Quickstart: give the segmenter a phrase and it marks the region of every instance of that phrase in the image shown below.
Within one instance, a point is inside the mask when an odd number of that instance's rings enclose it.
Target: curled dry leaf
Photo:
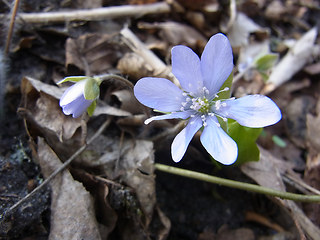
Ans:
[[[82,141],[81,135],[72,139],[72,137],[76,135],[77,130],[85,124],[81,118],[75,119],[64,115],[58,103],[58,98],[62,95],[62,91],[57,87],[43,83],[39,81],[28,77],[24,77],[21,84],[22,100],[21,107],[19,108],[19,112],[27,121],[28,132],[34,137],[41,135],[45,137],[48,142],[54,149],[60,153],[64,153],[64,155],[69,156],[73,148],[74,152],[80,145]],[[71,147],[67,149],[66,145]]]
[[[61,239],[86,239],[99,240],[101,237],[98,224],[94,213],[93,200],[89,193],[85,189],[81,183],[74,180],[68,170],[64,170],[61,174],[57,175],[50,183],[52,191],[51,206],[50,234],[49,237],[50,240]],[[43,138],[38,138],[38,154],[42,171],[46,179],[53,172],[63,164],[61,162],[54,152],[45,142]]]
[[[269,78],[268,83],[265,88],[263,92],[266,94],[272,91],[282,84],[286,82],[291,79],[293,75],[294,75],[304,67],[315,55],[319,56],[320,52],[315,45],[315,41],[317,36],[317,28],[312,28],[299,39],[288,52],[275,67],[272,72]]]
[[[117,65],[117,69],[119,69],[123,75],[127,75],[131,77],[133,79],[137,80],[143,77],[151,75],[153,73],[153,69],[151,65],[146,62],[144,58],[137,54],[133,52],[131,53],[127,53],[119,60]]]
[[[227,35],[230,41],[230,44],[234,47],[238,47],[245,46],[249,44],[249,34],[255,32],[260,33],[264,35],[268,35],[268,30],[264,28],[261,27],[252,20],[249,18],[244,14],[240,12],[238,12],[236,18],[231,27]]]

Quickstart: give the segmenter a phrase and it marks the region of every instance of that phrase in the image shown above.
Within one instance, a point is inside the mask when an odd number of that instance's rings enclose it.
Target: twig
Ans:
[[[307,184],[302,180],[296,178],[286,173],[284,174],[283,175],[283,180],[290,184],[294,187],[300,191],[305,193],[312,192],[313,194],[317,194],[320,195],[320,191]]]
[[[15,21],[19,5],[20,0],[15,0],[15,3],[12,12],[9,28],[7,37],[6,41],[5,50],[4,52],[6,57],[7,53],[8,54],[12,37]]]
[[[174,77],[170,69],[166,66],[164,62],[159,59],[152,51],[145,46],[145,45],[129,28],[126,27],[120,31],[122,41],[134,52],[138,55],[142,57],[146,63],[152,67],[153,75],[153,76],[162,77],[166,77],[170,79],[174,79]],[[173,82],[178,85],[180,84],[175,82]]]
[[[94,21],[114,18],[127,17],[139,17],[150,14],[162,14],[170,12],[170,6],[165,2],[160,2],[158,3],[142,5],[129,5],[109,7],[91,9],[70,11],[49,12],[31,13],[20,13],[19,16],[24,22],[29,23],[45,24],[56,23],[60,23],[74,21]]]
[[[221,185],[224,186],[239,189],[253,192],[267,195],[281,198],[295,201],[320,203],[320,195],[305,195],[286,192],[275,190],[270,188],[264,187],[258,185],[241,182],[236,181],[222,178],[205,174],[184,169],[174,167],[161,164],[155,164],[155,168],[158,170],[169,173],[186,177],[203,181]]]
[[[95,134],[88,140],[86,144],[81,147],[66,161],[57,169],[46,179],[42,182],[42,184],[38,186],[31,192],[8,209],[3,215],[4,216],[13,211],[23,203],[25,202],[33,196],[42,189],[58,174],[62,171],[80,154],[85,150],[87,146],[91,144],[110,124],[112,119],[110,116],[106,121],[106,122],[102,124]]]

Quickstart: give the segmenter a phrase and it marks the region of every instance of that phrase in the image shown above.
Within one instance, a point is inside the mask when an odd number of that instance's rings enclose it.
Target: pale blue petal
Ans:
[[[76,99],[72,102],[66,105],[63,105],[62,108],[65,115],[69,115],[72,114],[73,116],[73,118],[77,118],[81,116],[87,109],[91,104],[93,100],[86,100],[82,94],[80,97]]]
[[[182,106],[181,104],[184,100],[183,91],[174,84],[168,80],[163,78],[155,78],[147,77],[139,80],[136,84],[134,88],[134,94],[137,99],[143,104],[151,108],[157,109],[157,110],[165,112],[170,112],[179,111]]]
[[[83,80],[74,84],[67,89],[66,90],[60,99],[60,103],[59,101],[60,106],[63,106],[68,104],[72,102],[76,99],[80,97],[80,96],[84,94],[84,89],[86,81],[84,80]]]
[[[225,107],[221,107],[217,112],[226,117],[231,118],[235,120],[240,124],[247,127],[257,128],[271,125],[277,123],[282,117],[280,109],[277,106],[271,99],[265,96],[261,95],[247,95],[249,96],[242,97],[238,99],[225,101],[226,105]]]
[[[201,135],[200,139],[202,144],[209,154],[217,161],[225,165],[229,165],[234,163],[237,159],[238,151],[237,145],[233,139],[228,135],[225,132],[220,126],[218,126],[218,119],[214,116],[206,119],[207,125],[204,129]]]
[[[204,86],[208,89],[210,93],[210,97],[213,97],[219,90],[231,73],[233,68],[233,58],[232,49],[229,41],[226,36],[220,33],[221,34],[216,34],[210,38],[202,54],[201,59],[201,70],[204,83]]]
[[[194,112],[192,109],[192,111],[188,110],[189,111],[177,112],[176,112],[168,114],[157,116],[156,116],[146,119],[144,123],[147,124],[148,124],[153,121],[156,120],[174,119],[177,118],[182,119],[186,119],[190,117]]]
[[[179,45],[181,46],[176,46],[172,48],[172,71],[175,76],[180,82],[182,88],[188,92],[196,93],[200,91],[199,90],[203,88],[203,82],[201,74],[200,65],[200,60],[198,56],[193,52],[193,50],[188,47]]]
[[[200,129],[202,125],[202,121],[200,117],[196,117],[190,119],[186,127],[177,135],[173,141],[171,148],[171,151],[172,157],[175,162],[179,162],[181,160],[185,153],[187,148],[195,133]]]

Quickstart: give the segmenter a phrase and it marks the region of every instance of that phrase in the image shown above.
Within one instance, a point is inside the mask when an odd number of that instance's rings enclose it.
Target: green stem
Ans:
[[[199,180],[224,186],[258,193],[272,196],[295,201],[306,202],[313,202],[320,203],[320,195],[308,195],[298,194],[280,191],[258,185],[241,182],[226,179],[205,174],[197,172],[179,168],[174,167],[156,163],[155,166],[156,169],[165,172],[190,178]]]

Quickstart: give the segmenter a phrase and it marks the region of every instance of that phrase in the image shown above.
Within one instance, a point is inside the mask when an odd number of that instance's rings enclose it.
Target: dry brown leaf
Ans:
[[[127,75],[131,78],[135,80],[137,80],[143,77],[147,76],[151,76],[153,72],[153,70],[152,66],[147,63],[144,58],[137,54],[132,52],[133,53],[126,53],[118,62],[117,67],[123,75]]]
[[[51,219],[49,240],[73,239],[76,240],[80,239],[97,240],[101,238],[98,224],[95,217],[93,200],[89,193],[85,189],[81,183],[74,180],[68,170],[64,170],[61,174],[57,175],[50,183],[52,192],[51,203]],[[43,138],[38,138],[38,154],[42,171],[46,179],[53,172],[62,165],[62,163],[53,151],[45,142]]]
[[[165,41],[170,43],[172,45],[177,45],[179,44],[186,45],[194,49],[198,47],[202,47],[206,44],[207,40],[203,35],[193,28],[187,25],[175,22],[165,22],[161,23],[155,23],[151,24],[147,23],[141,23],[139,24],[139,28],[146,29],[156,29],[160,30],[159,34]]]
[[[259,32],[265,34],[263,35],[268,35],[268,30],[261,27],[252,20],[249,18],[244,14],[240,12],[239,12],[236,17],[236,18],[227,35],[232,46],[233,47],[238,47],[245,46],[249,44],[249,34],[255,32]]]
[[[288,104],[285,108],[285,112],[286,118],[285,120],[287,133],[290,139],[298,146],[302,148],[305,148],[307,144],[307,117],[308,113],[314,109],[315,105],[314,98],[308,95],[301,95],[295,98],[290,102]],[[312,138],[318,135],[312,135],[315,133],[310,133],[312,134],[309,139],[311,141]],[[309,114],[309,120],[312,118]],[[310,123],[310,127],[311,127],[313,123]]]
[[[214,239],[217,240],[232,240],[236,239],[247,240],[254,240],[255,238],[254,234],[252,230],[248,228],[229,229],[228,228],[228,227],[224,225],[219,229],[217,234]]]
[[[141,113],[143,112],[143,108],[141,104],[142,103],[139,103],[133,94],[133,92],[129,90],[124,89],[124,90],[115,91],[111,94],[114,96],[121,102],[121,109],[125,111],[129,112],[132,114],[136,114]]]
[[[299,39],[289,51],[274,68],[269,78],[268,83],[263,92],[268,93],[272,91],[282,84],[291,79],[293,75],[299,71],[305,66],[308,61],[312,60],[312,57],[315,57],[315,55],[319,55],[320,51],[315,47],[315,42],[317,35],[317,28],[312,28]]]
[[[63,7],[73,8],[82,9],[86,9],[97,8],[102,7],[102,0],[74,0],[72,1],[63,1]]]
[[[57,97],[61,97],[62,91],[57,87],[43,83],[37,80],[31,78],[25,77],[22,81],[21,87],[22,99],[21,107],[19,108],[19,112],[27,121],[28,132],[35,138],[38,136],[42,136],[46,138],[47,142],[62,156],[66,157],[76,151],[78,147],[82,144],[83,140],[81,136],[73,137],[76,136],[77,130],[82,127],[83,130],[85,123],[81,118],[74,118],[65,116],[59,106]]]
[[[266,17],[274,20],[278,20],[282,18],[284,13],[288,12],[287,11],[286,7],[282,4],[282,2],[278,0],[273,0],[268,6],[265,12]]]
[[[313,152],[318,153],[320,152],[320,137],[319,139],[320,133],[320,127],[319,129],[320,123],[320,99],[318,99],[315,115],[313,115],[309,113],[306,117],[307,135],[307,140],[309,149]]]
[[[108,34],[87,34],[83,35],[76,39],[68,38],[66,44],[66,66],[70,68],[72,66],[76,66],[79,70],[83,71],[87,75],[92,75],[106,72],[115,66],[119,58],[119,54],[121,53],[120,49],[117,49],[116,44],[112,41],[113,36]]]
[[[110,204],[117,212],[119,218],[116,229],[121,229],[121,236],[125,239],[143,239],[142,236],[147,233],[152,224],[151,224],[156,217],[163,224],[157,227],[160,236],[165,234],[168,230],[168,223],[164,220],[166,216],[156,214],[155,181],[154,176],[154,166],[153,143],[149,141],[122,139],[117,137],[100,135],[75,162],[79,165],[89,167],[98,170],[108,179],[120,182],[127,187],[122,189],[118,187],[111,188],[110,193]],[[126,217],[125,220],[121,214],[124,203],[125,201],[126,213],[130,218]]]
[[[304,178],[305,182],[309,184],[311,186],[319,190],[320,190],[320,154],[319,152],[316,154],[309,154],[307,158],[307,166],[304,174]],[[307,203],[303,205],[304,207],[305,212],[312,222],[319,226],[320,224],[320,205],[316,203]]]
[[[95,110],[93,114],[93,116],[98,116],[104,114],[114,116],[131,116],[132,114],[130,112],[120,109],[111,106],[99,100]]]
[[[280,172],[276,164],[282,161],[281,160],[272,155],[264,149],[260,148],[260,160],[257,162],[249,162],[241,166],[241,170],[248,176],[257,182],[259,185],[281,191],[286,191],[284,184],[281,178]],[[311,221],[295,203],[291,201],[275,198],[275,202],[281,207],[288,209],[293,221],[297,224],[297,229],[302,228],[306,234],[314,240],[320,239],[320,229],[315,225]]]

